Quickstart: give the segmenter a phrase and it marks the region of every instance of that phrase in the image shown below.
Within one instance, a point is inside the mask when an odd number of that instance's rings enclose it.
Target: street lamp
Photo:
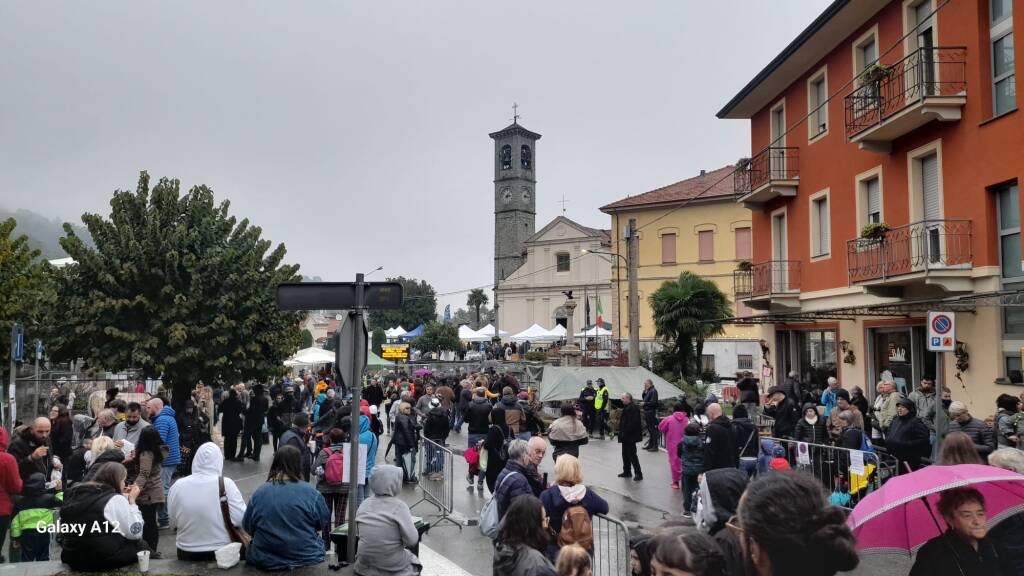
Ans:
[[[375,269],[371,271],[364,274],[364,278],[367,277],[372,274],[383,269],[383,266],[380,266]]]
[[[621,274],[617,273],[616,276],[616,281],[617,287],[616,294],[617,300],[616,304],[617,320],[617,324],[616,328],[618,332],[617,338],[620,343],[620,352],[621,350],[621,306],[618,301],[621,300]],[[625,257],[619,254],[609,252],[597,251],[586,249],[582,249],[580,254],[592,254],[604,256],[613,256],[622,260],[627,269],[627,275],[629,270],[628,261]]]

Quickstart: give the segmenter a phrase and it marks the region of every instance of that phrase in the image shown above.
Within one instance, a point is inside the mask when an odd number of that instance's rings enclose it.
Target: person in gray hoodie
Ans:
[[[416,528],[408,505],[400,499],[403,473],[401,468],[390,465],[378,465],[374,469],[369,480],[372,496],[361,503],[358,509],[356,519],[359,538],[359,550],[353,572],[358,576],[414,576],[420,573],[419,559],[408,549],[418,544],[420,535]]]

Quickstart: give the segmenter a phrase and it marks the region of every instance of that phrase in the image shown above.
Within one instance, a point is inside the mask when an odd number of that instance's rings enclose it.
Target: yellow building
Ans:
[[[689,271],[715,282],[733,304],[736,315],[750,315],[750,310],[742,305],[736,310],[733,289],[733,273],[739,262],[751,258],[751,212],[735,201],[731,165],[670,185],[602,206],[601,211],[610,215],[613,235],[610,251],[624,258],[613,258],[612,286],[616,308],[606,318],[615,324],[615,335],[628,335],[628,286],[625,259],[627,248],[623,233],[630,219],[636,219],[639,238],[638,287],[641,349],[652,350],[659,344],[648,298],[666,281],[677,279],[682,272]],[[712,369],[725,379],[733,378],[737,370],[761,371],[761,351],[755,327],[728,325],[724,336],[705,342],[702,361],[706,370]]]

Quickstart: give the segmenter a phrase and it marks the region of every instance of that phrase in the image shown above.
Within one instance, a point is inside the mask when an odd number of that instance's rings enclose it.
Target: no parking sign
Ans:
[[[927,349],[930,351],[954,351],[955,345],[955,315],[951,312],[928,312],[927,341]]]

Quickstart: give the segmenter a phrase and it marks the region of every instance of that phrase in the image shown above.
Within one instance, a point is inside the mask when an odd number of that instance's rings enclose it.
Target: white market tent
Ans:
[[[311,365],[328,363],[335,361],[335,353],[321,348],[310,347],[300,350],[285,362],[285,366]]]
[[[574,337],[581,338],[590,338],[612,336],[612,331],[603,328],[597,325],[595,325],[590,329],[583,332],[576,333]]]
[[[597,378],[603,378],[609,389],[611,399],[618,399],[627,392],[637,399],[642,396],[643,382],[647,379],[651,379],[657,389],[660,400],[678,397],[682,395],[679,389],[667,381],[642,367],[551,367],[545,366],[541,380],[538,397],[538,401],[547,402],[577,399],[587,380],[593,380],[597,388]]]
[[[510,340],[517,342],[529,341],[532,342],[550,342],[560,340],[562,336],[547,330],[537,324],[533,325],[521,332],[511,336]]]
[[[495,327],[491,324],[489,324],[476,331],[477,333],[489,338],[493,338],[495,334]],[[500,332],[500,336],[507,336],[510,334],[506,331],[502,330]]]
[[[458,329],[458,333],[460,341],[467,342],[481,342],[490,340],[490,336],[485,335],[473,330],[467,325],[460,325]]]
[[[386,338],[391,339],[396,338],[402,335],[406,334],[407,331],[399,325],[397,328],[393,328],[385,330],[385,334]]]
[[[566,328],[560,324],[556,324],[549,332],[557,336],[561,339],[565,337],[567,333]]]

